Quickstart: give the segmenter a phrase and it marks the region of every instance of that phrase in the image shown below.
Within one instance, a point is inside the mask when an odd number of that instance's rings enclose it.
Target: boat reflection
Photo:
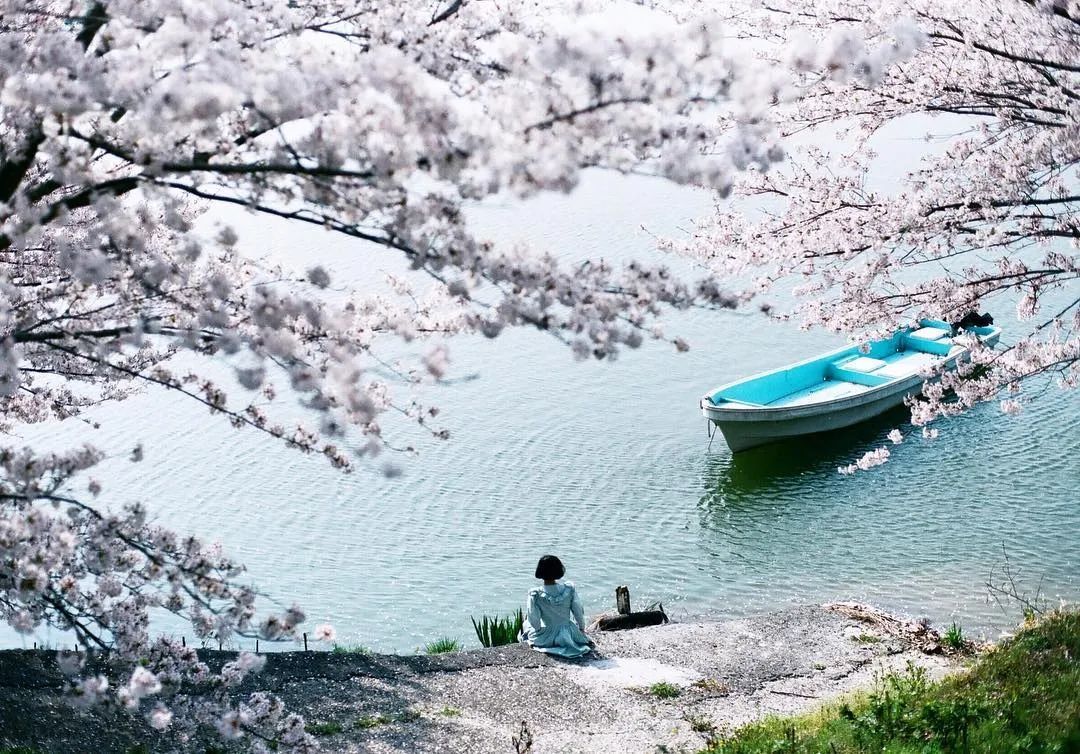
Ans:
[[[824,475],[837,475],[837,466],[846,465],[872,449],[888,443],[886,436],[891,429],[906,426],[908,431],[909,410],[904,406],[899,406],[883,414],[851,427],[824,433],[787,439],[734,454],[725,448],[708,456],[704,475],[705,494],[700,505],[707,508],[717,504],[727,506],[743,500],[748,502],[770,498],[769,491],[781,494],[795,490],[804,485],[812,485]]]

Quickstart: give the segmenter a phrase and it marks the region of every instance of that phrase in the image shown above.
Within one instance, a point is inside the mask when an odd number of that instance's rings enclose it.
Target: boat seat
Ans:
[[[885,361],[864,356],[860,356],[836,365],[844,369],[868,374],[876,371],[887,365]]]
[[[934,354],[912,351],[898,353],[886,359],[886,365],[875,372],[875,375],[893,378],[907,377],[919,374],[922,370],[931,366],[939,361],[939,357]]]
[[[924,327],[907,334],[907,337],[933,341],[938,340],[948,334],[946,330],[935,327]]]
[[[868,386],[842,381],[824,380],[812,386],[780,398],[770,404],[772,406],[795,406],[826,401],[858,394],[868,390]]]

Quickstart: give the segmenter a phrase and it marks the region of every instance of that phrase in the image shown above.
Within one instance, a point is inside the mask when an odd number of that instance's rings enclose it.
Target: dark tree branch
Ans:
[[[27,172],[33,164],[39,147],[45,140],[45,135],[39,120],[28,132],[21,150],[9,160],[4,160],[0,165],[0,201],[6,202],[15,194]]]
[[[432,18],[428,25],[433,26],[438,24],[450,18],[458,12],[463,7],[465,0],[453,0],[443,11],[432,17]]]

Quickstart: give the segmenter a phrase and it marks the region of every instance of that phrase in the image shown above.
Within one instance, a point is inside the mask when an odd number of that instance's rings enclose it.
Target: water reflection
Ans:
[[[823,475],[836,475],[836,469],[887,441],[885,436],[891,429],[906,426],[910,411],[904,406],[899,406],[879,416],[851,427],[813,435],[793,438],[751,449],[738,454],[722,451],[709,456],[704,474],[705,494],[700,502],[703,511],[718,505],[728,506],[766,496],[771,492],[790,489],[794,486],[814,483],[814,478]]]

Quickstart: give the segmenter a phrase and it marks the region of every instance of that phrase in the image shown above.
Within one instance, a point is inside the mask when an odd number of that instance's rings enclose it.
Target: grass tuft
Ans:
[[[462,713],[460,709],[448,706],[443,708],[440,712],[440,714],[446,717],[456,717],[461,715]]]
[[[471,618],[477,636],[483,647],[493,647],[516,643],[523,626],[524,619],[522,610],[518,609],[514,614],[505,617],[484,615],[478,623],[475,618]]]
[[[730,687],[725,682],[710,678],[702,678],[692,682],[691,687],[699,691],[710,694],[725,696],[731,693]]]
[[[367,716],[359,718],[356,723],[357,727],[364,729],[369,729],[390,723],[391,719],[385,715],[379,714],[381,715]]]
[[[337,654],[346,654],[367,655],[372,654],[372,650],[369,647],[359,644],[346,645],[342,644],[334,644],[331,650],[332,653]]]
[[[861,644],[874,644],[881,643],[882,641],[881,637],[871,633],[861,633],[852,637],[852,640]]]
[[[1029,623],[1012,638],[979,658],[969,672],[948,677],[937,683],[929,680],[924,670],[910,665],[907,672],[882,677],[873,690],[803,716],[765,719],[738,730],[729,738],[714,742],[706,751],[710,754],[881,754],[975,754],[1080,752],[1080,641],[1080,611],[1052,613],[1036,623]]]
[[[337,722],[328,722],[308,723],[305,727],[307,732],[317,736],[330,736],[338,734],[343,731],[343,726]]]
[[[660,699],[669,699],[677,697],[681,694],[680,688],[676,685],[665,682],[659,682],[651,685],[648,689],[648,693],[653,696]]]
[[[709,735],[715,734],[716,730],[716,726],[706,717],[702,716],[689,716],[685,718],[694,732]]]
[[[942,642],[945,646],[957,651],[964,651],[967,647],[968,643],[963,633],[961,626],[954,621],[942,636]]]
[[[396,723],[411,722],[422,718],[421,712],[410,709],[397,714],[392,715],[382,714],[360,717],[356,722],[356,727],[363,729],[369,729],[388,724],[398,722]]]
[[[461,651],[461,644],[455,639],[447,637],[443,637],[429,643],[425,647],[425,653],[429,655],[433,655]]]

